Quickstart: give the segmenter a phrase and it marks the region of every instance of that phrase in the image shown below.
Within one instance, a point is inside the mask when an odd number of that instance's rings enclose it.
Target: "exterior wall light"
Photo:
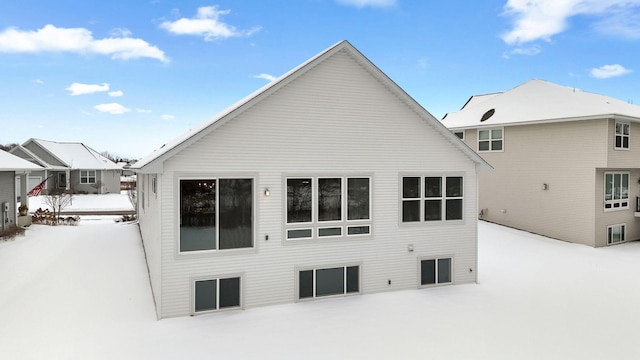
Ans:
[[[264,195],[268,197],[270,196],[270,192],[269,188],[266,188],[264,192]]]

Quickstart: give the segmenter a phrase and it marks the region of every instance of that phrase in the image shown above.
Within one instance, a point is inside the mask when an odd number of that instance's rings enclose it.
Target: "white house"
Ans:
[[[138,173],[138,203],[139,219],[158,318],[162,318],[317,299],[450,284],[471,283],[477,281],[477,224],[476,181],[478,172],[491,169],[486,162],[448,130],[347,41],[339,42],[175,140],[165,145],[131,167]]]
[[[0,234],[9,228],[17,225],[17,215],[16,202],[18,195],[22,199],[26,199],[28,190],[27,185],[27,179],[30,172],[35,171],[42,170],[41,167],[11,154],[5,151],[0,150]],[[16,185],[16,178],[20,179],[17,187]]]
[[[567,241],[598,247],[640,239],[640,167],[637,162],[640,157],[640,107],[620,100],[537,79],[533,79],[505,92],[472,96],[460,111],[447,114],[442,122],[488,161],[496,169],[479,177],[479,204],[481,216],[486,220]]]
[[[120,179],[123,168],[83,143],[77,142],[58,142],[31,138],[21,145],[11,149],[10,153],[44,167],[43,171],[31,174],[29,181],[30,185],[39,183],[43,180],[48,178],[44,193],[57,189],[69,190],[80,193],[120,193]]]

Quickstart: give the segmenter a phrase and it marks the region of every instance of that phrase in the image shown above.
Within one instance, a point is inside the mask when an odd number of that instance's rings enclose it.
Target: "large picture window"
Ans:
[[[371,199],[370,178],[366,177],[302,177],[300,178],[286,178],[287,195],[286,204],[286,239],[305,239],[365,235],[370,234],[371,228]]]
[[[228,308],[240,307],[240,277],[234,277],[232,278],[224,278],[195,281],[194,288],[194,312],[200,312],[211,311]]]
[[[626,209],[629,207],[629,172],[605,172],[604,177],[605,186],[604,193],[604,206],[605,210]]]
[[[424,177],[410,176],[402,178],[402,222],[406,223],[413,222],[423,222],[461,220],[463,219],[463,177],[457,176],[434,177],[432,176]]]
[[[478,151],[503,151],[503,128],[493,128],[495,129],[478,130]]]
[[[420,260],[420,273],[421,285],[430,285],[450,283],[452,282],[452,258],[440,258],[436,259]]]
[[[342,267],[304,270],[299,272],[299,299],[313,298],[326,296],[350,294],[359,292],[359,266],[346,266]]]
[[[180,180],[180,252],[186,252],[208,250],[221,250],[253,247],[253,179],[233,179],[221,178],[216,179]]]
[[[622,122],[615,122],[615,149],[629,149],[630,131],[630,123]]]
[[[94,170],[81,170],[80,173],[80,183],[83,184],[92,184],[96,183],[96,171]]]

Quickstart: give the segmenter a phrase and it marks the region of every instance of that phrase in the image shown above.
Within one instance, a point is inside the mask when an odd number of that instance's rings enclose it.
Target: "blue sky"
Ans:
[[[25,0],[0,2],[0,143],[22,143],[32,137],[56,141],[80,141],[97,150],[125,157],[142,157],[277,77],[339,41],[348,40],[401,87],[439,120],[447,112],[457,111],[471,95],[508,90],[534,77],[640,104],[640,0],[485,0],[481,1],[381,0],[208,1],[71,1]]]

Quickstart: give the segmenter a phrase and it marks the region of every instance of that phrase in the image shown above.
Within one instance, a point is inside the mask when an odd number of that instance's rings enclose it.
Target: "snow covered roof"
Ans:
[[[23,159],[8,152],[0,150],[0,171],[31,171],[42,170],[43,168],[33,163]]]
[[[631,104],[609,97],[555,84],[544,80],[533,79],[505,92],[472,96],[460,111],[446,114],[441,122],[451,129],[455,129],[501,125],[515,125],[527,123],[584,120],[603,118],[617,118],[632,121],[640,121],[640,106]]]
[[[38,139],[29,139],[23,146],[30,142],[34,142],[49,153],[54,157],[71,169],[112,170],[121,170],[122,168],[113,162],[82,143],[74,142],[57,142]]]
[[[475,162],[490,170],[491,166],[487,163],[465,144],[461,141],[427,111],[353,46],[348,41],[344,40],[333,45],[252,93],[222,111],[209,120],[200,125],[161,147],[132,165],[130,169],[137,171],[147,167],[147,172],[160,172],[163,161],[221,126],[256,103],[267,97],[339,51],[347,51],[375,76],[380,82],[384,84],[402,100],[419,114],[439,132],[444,136],[450,139],[453,144]]]

